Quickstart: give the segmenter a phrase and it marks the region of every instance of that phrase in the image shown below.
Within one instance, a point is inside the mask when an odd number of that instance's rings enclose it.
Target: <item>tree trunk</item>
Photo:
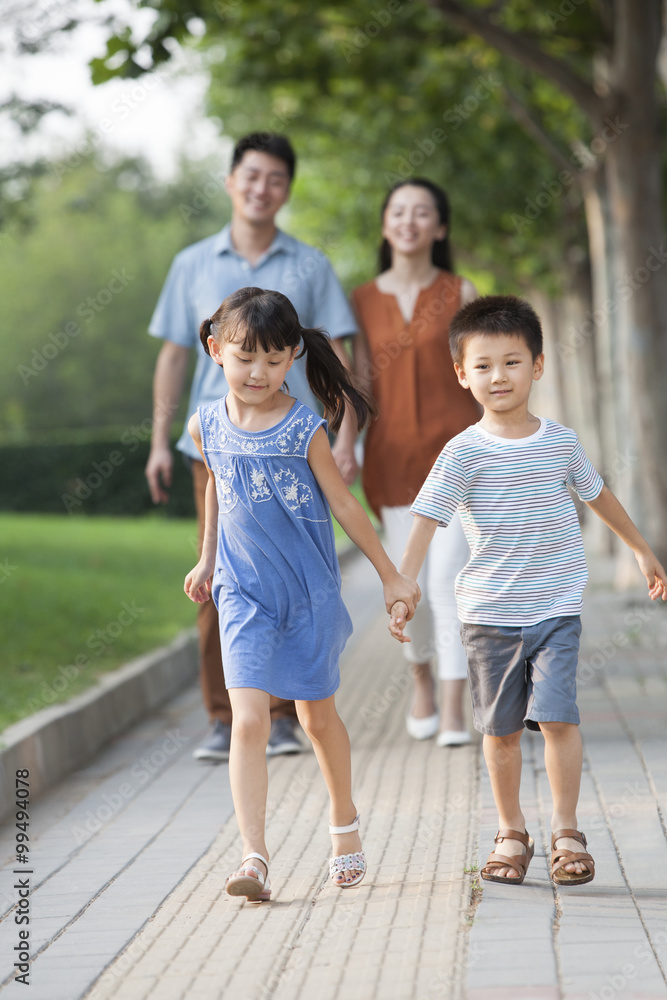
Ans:
[[[667,300],[665,236],[662,213],[661,166],[655,81],[655,63],[661,35],[661,0],[616,0],[611,84],[619,100],[619,115],[608,129],[613,132],[626,125],[614,140],[609,140],[606,152],[606,168],[614,241],[614,283],[612,301],[616,303],[618,343],[613,393],[620,410],[621,441],[618,461],[628,466],[628,474],[617,485],[630,513],[664,563],[667,558],[667,393],[664,386],[667,367]]]

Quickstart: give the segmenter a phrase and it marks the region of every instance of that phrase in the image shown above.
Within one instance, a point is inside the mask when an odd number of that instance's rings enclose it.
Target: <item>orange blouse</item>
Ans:
[[[420,291],[411,321],[406,323],[394,294],[382,293],[373,280],[352,291],[352,301],[367,342],[369,352],[371,389],[380,413],[367,432],[362,481],[367,500],[377,516],[381,506],[406,506],[413,502],[432,466],[446,442],[480,418],[480,411],[471,393],[460,386],[453,367],[448,340],[449,323],[460,305],[462,279],[442,270],[433,283]]]

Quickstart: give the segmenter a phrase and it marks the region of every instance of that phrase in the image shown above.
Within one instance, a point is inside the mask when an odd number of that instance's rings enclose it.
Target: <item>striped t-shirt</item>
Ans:
[[[572,487],[584,502],[598,497],[604,481],[589,462],[575,432],[552,421],[541,419],[540,427],[533,435],[520,439],[499,438],[474,424],[448,442],[436,461],[411,509],[412,513],[433,519],[445,527],[458,509],[472,557],[456,578],[456,598],[459,618],[462,622],[503,626],[528,626],[550,618],[581,613],[583,589],[588,577],[577,513],[566,486]]]

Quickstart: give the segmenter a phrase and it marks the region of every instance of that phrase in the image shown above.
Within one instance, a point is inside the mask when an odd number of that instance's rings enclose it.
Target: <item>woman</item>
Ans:
[[[428,180],[417,178],[395,184],[382,206],[382,244],[380,250],[380,273],[376,279],[355,289],[351,295],[362,335],[356,338],[356,368],[377,401],[379,415],[366,436],[362,480],[368,502],[383,523],[389,557],[399,564],[412,521],[409,508],[444,444],[479,418],[479,410],[471,394],[458,385],[447,341],[450,320],[460,307],[478,296],[472,282],[453,275],[448,236],[449,208],[446,192]],[[437,735],[438,746],[455,746],[470,742],[462,709],[468,668],[460,640],[454,595],[454,579],[467,560],[469,551],[457,516],[449,527],[437,532],[419,580],[423,598],[406,632],[412,641],[402,647],[413,668],[414,697],[407,719],[408,733],[417,740]],[[440,683],[440,713],[437,709],[430,660],[436,658]]]

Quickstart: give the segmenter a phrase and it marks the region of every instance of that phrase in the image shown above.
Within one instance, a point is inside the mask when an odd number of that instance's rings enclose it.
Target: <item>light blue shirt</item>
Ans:
[[[243,287],[254,286],[283,293],[293,303],[303,327],[322,327],[333,340],[356,333],[356,323],[344,293],[326,257],[318,250],[278,230],[274,240],[262,257],[253,265],[235,251],[231,239],[231,226],[227,225],[223,230],[184,249],[174,259],[149,325],[150,335],[197,351],[197,361],[189,400],[187,420],[201,406],[211,403],[228,393],[228,385],[222,370],[204,351],[199,335],[200,322],[212,315],[228,295]],[[298,359],[288,374],[289,393],[312,409],[321,410],[305,378],[305,359]],[[188,432],[186,425],[177,444],[178,449],[194,459],[201,459]]]

